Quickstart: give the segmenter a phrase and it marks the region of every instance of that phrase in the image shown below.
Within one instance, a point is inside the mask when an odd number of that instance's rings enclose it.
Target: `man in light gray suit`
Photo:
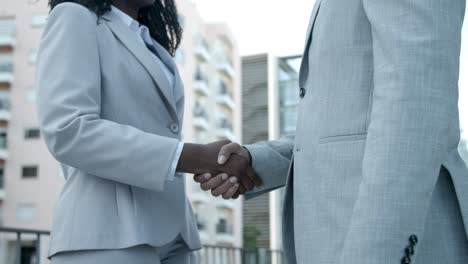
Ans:
[[[465,0],[317,0],[311,17],[300,75],[300,98],[297,134],[294,140],[283,140],[259,143],[242,147],[236,144],[229,144],[220,152],[220,164],[234,154],[249,157],[258,175],[262,177],[265,186],[256,189],[257,194],[267,192],[286,185],[283,228],[286,252],[291,263],[310,264],[379,264],[414,263],[423,264],[468,263],[468,246],[466,228],[468,222],[468,171],[457,150],[460,132],[457,104],[461,29],[465,10]],[[204,190],[211,189],[214,196],[223,194],[225,188],[216,188],[220,181],[216,176],[208,181],[196,175]]]

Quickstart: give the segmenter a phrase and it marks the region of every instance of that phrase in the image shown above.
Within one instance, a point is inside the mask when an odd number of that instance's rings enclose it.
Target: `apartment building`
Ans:
[[[222,139],[228,139],[234,141],[241,141],[241,113],[240,58],[236,41],[226,24],[208,24],[204,23],[193,2],[180,0],[178,6],[184,30],[184,39],[176,57],[182,77],[185,82],[186,103],[185,126],[183,133],[185,142],[193,142],[206,143]],[[230,246],[242,246],[242,201],[226,201],[222,199],[210,197],[210,193],[203,192],[189,177],[187,187],[187,191],[192,202],[196,213],[201,237],[204,244]]]
[[[54,206],[62,187],[64,180],[57,163],[49,153],[41,137],[36,113],[34,79],[36,56],[41,34],[48,17],[48,1],[44,0],[13,1],[0,0],[0,226],[48,230],[51,224]],[[205,143],[220,139],[241,140],[240,74],[240,60],[236,41],[226,24],[206,24],[198,13],[195,4],[188,0],[177,0],[180,16],[180,21],[184,29],[184,38],[176,58],[185,87],[186,99],[185,126],[183,130],[183,141]],[[191,176],[187,175],[187,192],[194,206],[203,244],[241,247],[242,243],[242,202],[210,198],[209,194],[202,191],[194,184]],[[16,248],[16,237],[0,234],[0,263],[13,263],[11,254]],[[33,259],[36,251],[36,237],[23,237],[20,250],[24,259]],[[47,239],[44,239],[41,250],[43,257],[47,250]]]
[[[282,137],[295,135],[297,112],[297,106],[299,102],[299,87],[298,81],[301,56],[297,55],[286,57],[278,57],[267,53],[242,57],[242,68],[243,112],[242,116],[243,128],[243,144],[249,144],[261,141],[278,139]],[[284,189],[279,190],[245,201],[243,207],[243,223],[245,231],[245,238],[249,241],[244,241],[244,245],[249,246],[268,248],[275,250],[282,250],[281,227],[281,212],[283,200]]]

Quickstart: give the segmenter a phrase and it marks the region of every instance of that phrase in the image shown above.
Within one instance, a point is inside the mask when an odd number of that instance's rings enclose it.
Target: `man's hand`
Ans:
[[[222,195],[224,199],[228,199],[232,198],[234,199],[238,198],[239,194],[242,194],[251,189],[244,185],[243,181],[241,185],[237,186],[237,182],[231,178],[229,180],[226,174],[220,174],[215,177],[211,177],[214,174],[206,173],[199,175],[194,176],[194,180],[200,184],[203,190],[212,190],[212,195],[217,196]],[[263,184],[261,180],[250,165],[251,159],[249,152],[237,143],[229,143],[220,148],[218,156],[218,163],[221,165],[229,163],[231,159],[237,156],[241,157],[248,161],[249,165],[245,172],[246,176],[240,178],[242,179],[250,179],[257,188]]]
[[[210,175],[218,175],[217,179],[223,182],[212,181],[209,188],[202,186],[204,190],[211,189],[214,196],[218,196],[222,194],[232,196],[234,195],[228,195],[236,188],[243,192],[253,189],[255,185],[259,185],[259,181],[254,171],[250,166],[250,156],[238,155],[230,150],[230,141],[224,140],[205,145],[193,144],[185,144],[177,168],[177,172],[184,172],[196,174],[208,173]],[[224,154],[225,158],[220,158],[220,154]],[[228,176],[233,176],[228,180]]]

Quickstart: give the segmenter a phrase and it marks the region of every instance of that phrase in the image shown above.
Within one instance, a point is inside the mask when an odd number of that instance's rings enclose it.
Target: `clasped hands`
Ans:
[[[204,145],[200,144],[185,144],[177,167],[177,172],[182,172],[195,174],[194,180],[200,184],[202,189],[206,191],[211,190],[212,195],[216,197],[221,195],[225,199],[237,199],[239,195],[251,190],[262,185],[262,181],[256,174],[252,167],[249,153],[241,146],[228,140],[224,140]]]

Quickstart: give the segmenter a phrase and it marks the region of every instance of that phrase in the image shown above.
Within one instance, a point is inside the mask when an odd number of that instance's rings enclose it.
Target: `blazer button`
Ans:
[[[411,263],[411,259],[407,257],[405,257],[401,260],[401,264],[410,264]]]
[[[174,134],[175,132],[175,134],[179,132],[179,126],[176,124],[174,123],[170,125],[170,129]]]
[[[304,98],[306,94],[306,90],[304,88],[300,88],[300,98]]]
[[[406,256],[409,257],[413,255],[414,255],[415,251],[414,252],[414,247],[410,245],[411,246],[408,246],[405,250]]]
[[[415,235],[411,235],[409,239],[411,245],[413,245],[413,246],[417,244],[418,242],[418,237]]]

